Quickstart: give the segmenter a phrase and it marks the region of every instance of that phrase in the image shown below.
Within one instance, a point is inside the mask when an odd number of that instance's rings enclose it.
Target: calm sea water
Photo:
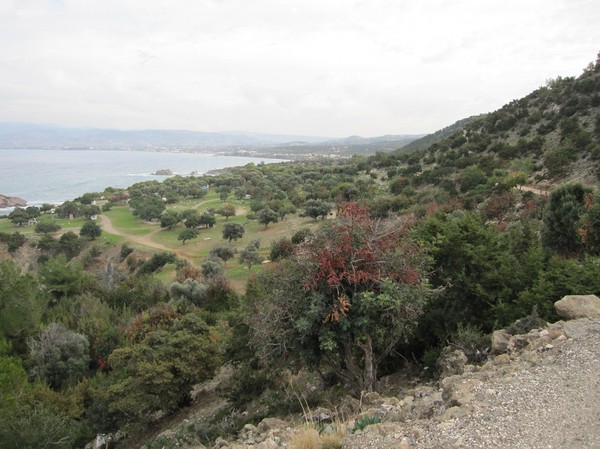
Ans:
[[[202,174],[210,170],[263,162],[268,163],[277,162],[281,160],[241,157],[215,156],[207,154],[127,151],[73,150],[0,149],[0,194],[19,197],[28,201],[28,205],[40,205],[44,203],[56,204],[73,199],[87,192],[103,191],[107,187],[127,187],[137,182],[149,180],[162,180],[167,177],[151,175],[161,169],[170,169],[174,174],[189,175],[193,173]],[[7,214],[10,210],[0,209],[0,215]]]

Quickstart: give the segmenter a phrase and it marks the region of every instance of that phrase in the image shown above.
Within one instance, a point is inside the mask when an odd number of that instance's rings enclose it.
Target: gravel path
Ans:
[[[394,449],[437,448],[569,449],[600,448],[600,318],[570,321],[563,324],[568,339],[554,342],[540,351],[530,351],[508,364],[495,367],[483,380],[478,372],[463,378],[473,396],[466,404],[454,411],[460,412],[454,417],[434,417],[409,423],[390,423],[388,428],[385,423],[362,435],[351,436],[345,441],[344,449]]]
[[[475,411],[464,418],[433,427],[413,447],[426,448],[437,447],[492,448],[570,448],[600,448],[600,320],[579,320],[572,330],[576,337],[565,342],[561,347],[549,350],[541,356],[539,364],[533,367],[520,370],[512,374],[493,379],[475,388]]]

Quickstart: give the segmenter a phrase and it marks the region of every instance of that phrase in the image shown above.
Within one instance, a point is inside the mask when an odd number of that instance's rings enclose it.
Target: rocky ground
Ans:
[[[467,373],[443,378],[437,391],[426,391],[405,397],[402,402],[416,404],[431,402],[431,410],[414,420],[406,418],[395,420],[393,414],[385,413],[383,424],[367,427],[362,434],[347,436],[342,447],[350,449],[379,448],[529,448],[600,448],[600,322],[599,318],[555,323],[548,329],[516,337],[508,353],[499,355],[481,367],[467,367]],[[382,406],[391,405],[389,398],[383,401]],[[398,412],[398,407],[394,406],[391,411]],[[525,341],[527,346],[517,349]]]
[[[397,387],[392,383],[382,390],[387,394],[367,393],[360,400],[348,397],[335,410],[319,409],[311,412],[309,418],[320,425],[321,435],[314,444],[299,444],[296,437],[307,429],[272,418],[264,420],[258,426],[246,425],[235,440],[218,439],[211,448],[250,449],[299,448],[306,449],[332,448],[355,449],[474,448],[570,448],[600,448],[600,300],[594,296],[573,296],[558,304],[557,311],[567,319],[521,335],[509,335],[503,331],[496,331],[493,341],[494,355],[482,366],[467,365],[465,356],[460,351],[448,352],[444,366],[445,375],[439,381],[417,385],[409,389]],[[200,443],[190,441],[186,444],[180,441],[175,447],[205,449]],[[328,432],[340,435],[335,444],[323,445]],[[366,421],[380,421],[353,432],[347,431]],[[175,429],[161,434],[165,442],[178,434]]]

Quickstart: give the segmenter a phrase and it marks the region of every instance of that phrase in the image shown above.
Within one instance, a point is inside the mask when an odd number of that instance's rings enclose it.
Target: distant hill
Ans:
[[[390,135],[368,138],[354,136],[344,139],[334,139],[329,137],[267,134],[244,132],[202,132],[182,130],[127,130],[92,128],[70,128],[53,125],[22,123],[0,123],[0,148],[84,149],[169,150],[202,151],[253,154],[264,156],[284,155],[290,157],[312,154],[322,155],[341,154],[346,156],[356,153],[374,153],[378,151],[393,151],[421,136],[403,135]]]
[[[330,140],[319,143],[315,143],[295,142],[259,149],[256,155],[270,155],[285,158],[308,158],[321,156],[325,156],[331,158],[342,158],[349,157],[353,155],[370,155],[380,152],[392,152],[403,148],[408,144],[419,138],[423,137],[423,135],[386,135],[382,136],[366,138],[358,136],[353,136],[346,138]]]
[[[92,128],[70,128],[53,125],[44,125],[24,123],[0,123],[0,147],[7,148],[65,148],[110,149],[176,149],[211,150],[229,147],[240,147],[277,145],[289,142],[299,141],[307,144],[328,141],[330,137],[283,135],[237,132],[202,132],[182,130],[127,130]]]
[[[406,152],[416,151],[428,148],[432,144],[439,142],[447,138],[454,133],[463,129],[467,125],[481,116],[482,115],[465,118],[460,120],[455,123],[435,132],[424,136],[412,141],[402,148]]]

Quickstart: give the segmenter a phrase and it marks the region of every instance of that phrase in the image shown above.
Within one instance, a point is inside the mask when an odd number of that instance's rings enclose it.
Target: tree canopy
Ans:
[[[318,231],[310,242],[301,246],[296,257],[258,276],[257,281],[248,288],[249,320],[255,348],[266,358],[293,357],[292,352],[302,356],[305,361],[324,362],[343,380],[360,389],[372,389],[377,375],[377,368],[403,338],[407,338],[413,330],[424,305],[431,294],[427,281],[427,258],[423,250],[407,236],[410,223],[400,220],[370,219],[368,210],[349,203],[341,210],[339,222],[329,224]]]

